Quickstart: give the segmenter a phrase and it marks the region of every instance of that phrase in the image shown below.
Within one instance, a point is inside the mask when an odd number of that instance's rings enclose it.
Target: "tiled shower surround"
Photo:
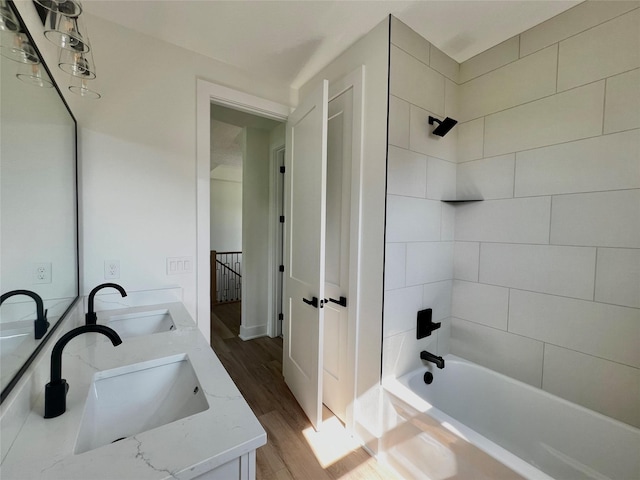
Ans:
[[[418,352],[425,349],[438,354],[452,353],[632,425],[640,427],[640,165],[640,2],[587,1],[459,65],[398,20],[392,17],[384,318],[384,375],[400,375],[422,365]],[[443,327],[428,338],[415,340],[416,311],[431,306],[435,321],[443,321]],[[443,139],[429,134],[428,115],[455,117],[460,123]],[[481,198],[483,202],[450,204],[439,200]]]

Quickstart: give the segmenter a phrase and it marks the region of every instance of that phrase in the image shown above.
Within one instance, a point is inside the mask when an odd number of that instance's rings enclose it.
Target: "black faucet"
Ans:
[[[27,290],[15,290],[2,294],[0,298],[0,305],[7,299],[16,295],[25,295],[31,297],[35,301],[37,310],[37,317],[34,323],[34,333],[35,339],[41,339],[46,333],[50,324],[47,320],[47,310],[44,309],[44,304],[42,298],[35,292]]]
[[[124,288],[117,284],[113,283],[104,283],[97,286],[90,292],[88,300],[88,311],[85,317],[85,325],[93,325],[97,324],[97,316],[94,310],[94,298],[97,292],[102,289],[109,287],[117,289],[120,293],[122,297],[126,297],[127,294]]]
[[[101,333],[107,336],[111,341],[114,346],[120,345],[122,341],[118,334],[112,329],[106,326],[100,325],[84,325],[73,329],[66,333],[57,341],[52,350],[51,359],[51,381],[45,385],[45,397],[44,418],[53,418],[63,414],[66,410],[66,396],[69,386],[65,379],[61,378],[62,362],[62,353],[64,348],[69,341],[78,335],[89,332]]]
[[[421,351],[420,356],[421,359],[424,360],[434,363],[439,369],[443,369],[445,366],[445,362],[443,358],[439,356],[434,355],[427,351]]]

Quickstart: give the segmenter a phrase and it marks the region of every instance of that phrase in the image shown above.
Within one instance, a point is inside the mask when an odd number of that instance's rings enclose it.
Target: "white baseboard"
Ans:
[[[267,324],[262,325],[246,327],[243,325],[240,326],[239,338],[246,341],[252,339],[261,337],[267,335]]]

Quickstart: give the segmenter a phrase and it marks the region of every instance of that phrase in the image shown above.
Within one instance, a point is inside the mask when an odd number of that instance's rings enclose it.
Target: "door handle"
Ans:
[[[314,296],[313,298],[312,296],[312,300],[309,300],[303,297],[303,299],[302,297],[303,302],[316,308],[318,308],[318,298]]]
[[[343,296],[340,296],[339,300],[333,299],[334,298],[329,298],[329,302],[330,301],[333,303],[335,303],[343,307],[346,307],[347,305],[347,298]]]

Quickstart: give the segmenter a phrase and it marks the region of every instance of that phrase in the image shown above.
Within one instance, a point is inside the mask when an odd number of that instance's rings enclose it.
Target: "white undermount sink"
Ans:
[[[162,310],[148,311],[109,316],[105,324],[115,330],[121,338],[127,338],[165,332],[172,331],[176,328],[170,313],[167,309]]]
[[[187,354],[180,354],[99,372],[94,375],[87,399],[74,451],[77,454],[88,451],[207,410],[209,406]]]

